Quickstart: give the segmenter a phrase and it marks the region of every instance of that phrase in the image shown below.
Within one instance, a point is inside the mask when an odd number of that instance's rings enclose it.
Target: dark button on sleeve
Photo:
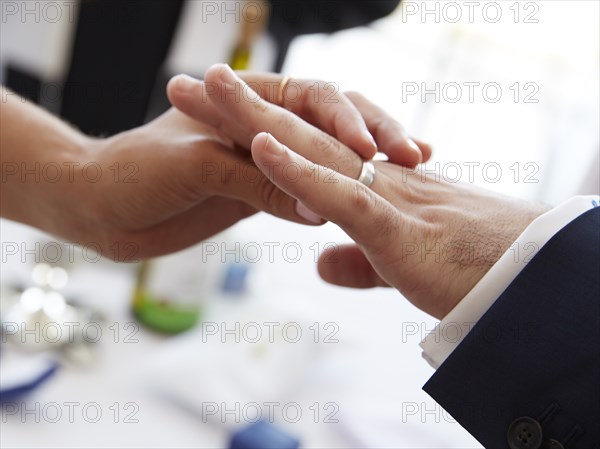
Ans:
[[[519,417],[509,426],[507,434],[507,441],[510,449],[540,449],[542,442],[542,427],[538,421],[529,417]]]

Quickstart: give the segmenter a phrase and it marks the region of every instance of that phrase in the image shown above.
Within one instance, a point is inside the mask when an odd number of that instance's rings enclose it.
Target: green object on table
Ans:
[[[139,322],[152,329],[169,334],[176,334],[187,330],[195,326],[199,321],[201,314],[200,308],[197,306],[193,308],[175,304],[159,299],[139,288],[137,288],[134,296],[133,309],[134,314]]]

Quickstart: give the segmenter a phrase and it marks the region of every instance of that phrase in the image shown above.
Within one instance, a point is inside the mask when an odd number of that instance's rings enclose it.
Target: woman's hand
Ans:
[[[323,165],[340,163],[336,158],[328,160],[323,157],[335,156],[335,152],[327,151],[321,155],[323,147],[349,147],[357,153],[352,160],[371,159],[378,150],[388,155],[390,162],[411,167],[428,160],[431,155],[430,145],[410,138],[401,124],[384,111],[356,92],[340,93],[336,83],[312,80],[286,79],[279,74],[243,72],[235,73],[226,65],[217,64],[207,70],[204,81],[199,81],[185,75],[176,76],[168,83],[167,92],[170,100],[174,106],[191,117],[214,127],[230,138],[236,146],[249,150],[253,138],[261,131],[268,131],[284,144],[295,148],[297,142],[315,138],[316,145],[311,149],[303,145],[306,157]]]
[[[61,225],[60,234],[84,244],[92,242],[101,249],[104,257],[142,259],[176,251],[204,240],[256,212],[256,207],[268,209],[269,205],[262,203],[257,187],[263,177],[247,155],[232,151],[221,143],[216,132],[208,126],[192,120],[174,108],[146,125],[105,139],[91,140],[79,163],[79,167],[98,166],[103,176],[95,183],[80,183],[82,203],[72,213],[69,220]],[[232,180],[222,173],[228,171],[240,173],[255,181],[252,185],[241,177]],[[287,211],[281,211],[280,216],[290,219],[296,217],[291,199]]]
[[[429,145],[409,138],[402,125],[385,112],[358,93],[340,94],[333,83],[304,80],[292,80],[284,85],[281,75],[242,73],[244,81],[226,65],[218,64],[206,70],[205,83],[183,75],[172,78],[166,90],[173,105],[194,119],[207,123],[220,131],[224,140],[228,140],[231,147],[249,149],[253,138],[262,131],[270,132],[280,141],[294,148],[300,148],[303,156],[316,163],[356,179],[360,172],[363,159],[371,159],[377,149],[388,156],[390,162],[411,167],[429,159],[432,151]],[[280,204],[288,205],[289,201],[275,185],[268,183],[262,186],[263,194],[277,210]],[[296,205],[296,213],[312,224],[321,224],[323,220],[299,201]],[[312,124],[307,123],[303,118],[308,119]],[[372,135],[377,139],[375,145]]]
[[[252,145],[252,156],[257,165],[273,183],[322,217],[339,225],[358,244],[332,249],[322,254],[319,263],[319,272],[326,281],[339,285],[358,288],[381,286],[394,286],[421,310],[441,319],[463,298],[535,218],[546,211],[545,207],[506,197],[466,185],[449,183],[409,169],[383,162],[375,162],[376,178],[370,188],[347,176],[314,164],[277,141],[273,136],[263,133],[256,137]],[[301,175],[291,179],[286,173],[286,167],[297,166]]]

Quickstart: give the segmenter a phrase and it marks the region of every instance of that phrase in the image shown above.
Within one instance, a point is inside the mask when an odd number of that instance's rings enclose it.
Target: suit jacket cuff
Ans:
[[[530,224],[498,261],[475,286],[457,305],[425,338],[420,344],[423,351],[422,356],[433,368],[437,369],[459,345],[472,328],[487,311],[533,257],[554,235],[569,223],[585,212],[598,205],[600,201],[599,196],[592,195],[574,197],[539,217]]]

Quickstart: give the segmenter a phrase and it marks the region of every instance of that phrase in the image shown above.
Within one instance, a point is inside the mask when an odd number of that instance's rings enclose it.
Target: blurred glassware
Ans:
[[[139,270],[133,301],[133,313],[140,322],[150,328],[168,334],[176,334],[193,328],[200,320],[202,309],[202,304],[207,296],[212,294],[216,276],[214,270],[221,265],[208,262],[204,244],[200,244],[188,249],[169,255],[153,259],[142,263]]]
[[[88,363],[93,360],[92,342],[82,330],[94,323],[98,327],[103,320],[98,312],[88,307],[84,307],[68,300],[68,288],[73,269],[81,264],[83,252],[73,250],[75,246],[53,242],[39,241],[34,243],[36,250],[22,263],[27,267],[22,271],[24,275],[2,280],[2,298],[0,302],[1,341],[12,349],[24,353],[35,353],[51,351],[58,352],[68,360],[78,364]],[[27,259],[34,262],[27,263]]]

